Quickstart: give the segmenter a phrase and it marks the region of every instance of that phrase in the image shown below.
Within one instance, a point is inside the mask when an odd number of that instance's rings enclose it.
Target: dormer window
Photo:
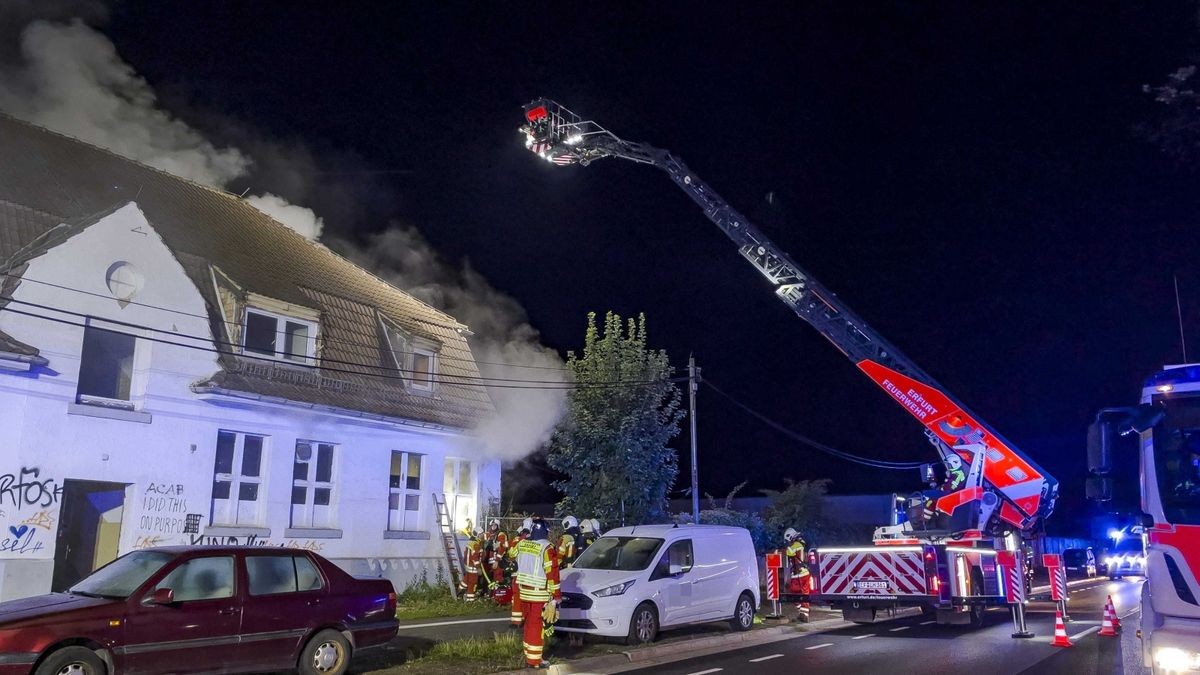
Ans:
[[[381,315],[380,322],[386,341],[385,348],[387,365],[403,378],[406,387],[415,392],[430,393],[434,391],[437,379],[437,343],[414,336]]]
[[[317,326],[316,322],[266,311],[255,307],[246,307],[243,346],[245,354],[259,355],[301,364],[310,365],[315,362]]]

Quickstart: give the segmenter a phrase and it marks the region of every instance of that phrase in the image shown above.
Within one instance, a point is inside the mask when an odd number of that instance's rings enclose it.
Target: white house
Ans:
[[[0,117],[0,600],[62,589],[120,553],[156,545],[227,542],[312,548],[354,573],[389,576],[399,588],[421,570],[445,563],[434,500],[443,496],[459,526],[499,493],[500,464],[481,458],[468,432],[494,411],[467,343],[465,326],[262,214],[235,196],[189,182],[33,125]]]

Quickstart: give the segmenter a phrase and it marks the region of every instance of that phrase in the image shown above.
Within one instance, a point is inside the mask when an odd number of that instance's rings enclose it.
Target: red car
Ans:
[[[354,650],[388,642],[397,632],[395,589],[387,579],[356,579],[322,557],[304,550],[256,547],[165,547],[131,552],[96,571],[67,591],[0,603],[0,674],[77,675],[207,672],[219,673],[260,672],[297,669],[302,673],[340,674],[346,672]]]

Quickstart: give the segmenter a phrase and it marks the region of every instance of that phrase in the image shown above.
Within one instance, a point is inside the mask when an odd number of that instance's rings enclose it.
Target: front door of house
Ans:
[[[96,569],[117,557],[124,508],[126,484],[68,479],[63,484],[51,591],[64,591]]]

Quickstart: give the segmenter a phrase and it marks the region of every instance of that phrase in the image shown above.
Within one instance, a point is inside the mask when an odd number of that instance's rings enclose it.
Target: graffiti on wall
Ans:
[[[188,543],[187,535],[198,533],[203,514],[190,512],[186,486],[180,482],[146,482],[139,501],[140,511],[132,541],[132,549],[139,549]]]
[[[314,552],[322,552],[324,548],[324,542],[320,540],[299,540],[293,539],[277,540],[267,537],[260,537],[256,535],[238,536],[196,534],[191,536],[189,544],[194,545],[225,546],[277,547],[302,549]]]
[[[59,480],[44,474],[40,467],[22,467],[0,474],[0,558],[19,558],[23,557],[44,558],[50,556],[60,499],[63,489]]]

